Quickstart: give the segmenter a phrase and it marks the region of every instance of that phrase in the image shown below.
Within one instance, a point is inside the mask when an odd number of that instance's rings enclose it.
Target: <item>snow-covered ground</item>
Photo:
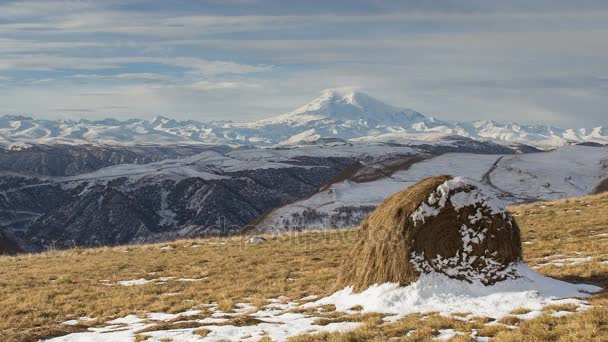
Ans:
[[[497,167],[491,174],[491,182],[497,187],[503,191],[511,193],[520,198],[534,200],[540,199],[545,200],[553,200],[561,198],[586,195],[593,191],[600,181],[608,176],[608,148],[599,148],[579,146],[566,146],[548,153],[528,154],[516,155],[504,158],[498,163]]]
[[[360,293],[353,293],[351,288],[346,288],[307,306],[333,304],[337,310],[343,311],[358,305],[363,307],[363,312],[383,312],[397,315],[390,320],[413,313],[438,312],[446,316],[459,312],[469,313],[468,317],[485,316],[497,319],[504,317],[517,308],[525,308],[538,313],[545,305],[572,303],[584,308],[584,301],[567,297],[585,297],[590,293],[600,291],[601,287],[581,284],[572,284],[560,281],[537,274],[524,264],[515,265],[518,278],[502,281],[488,287],[477,281],[470,283],[450,278],[444,275],[435,273],[421,275],[419,279],[411,285],[403,287],[391,283],[375,285]]]
[[[354,322],[336,322],[325,325],[315,324],[318,319],[323,317],[321,309],[313,309],[328,304],[334,304],[337,311],[349,315],[364,313],[383,313],[385,322],[393,322],[410,314],[435,312],[448,317],[458,314],[458,319],[467,320],[481,316],[497,319],[510,315],[513,310],[525,308],[529,312],[513,316],[523,320],[534,318],[541,314],[544,307],[556,304],[573,304],[580,312],[590,307],[583,298],[602,289],[597,286],[567,283],[537,274],[524,264],[515,264],[518,278],[502,281],[488,287],[479,282],[470,283],[434,273],[422,275],[417,281],[405,287],[390,283],[375,285],[360,293],[353,293],[351,288],[346,288],[324,298],[317,299],[313,296],[292,301],[282,298],[272,299],[270,304],[260,308],[247,303],[238,303],[234,312],[221,312],[216,304],[203,305],[211,314],[201,319],[202,310],[192,310],[178,314],[150,313],[145,317],[130,315],[107,322],[105,326],[89,328],[89,330],[47,340],[52,342],[109,341],[134,341],[138,332],[168,322],[182,322],[199,323],[197,328],[159,330],[142,332],[141,335],[149,336],[148,341],[161,341],[168,338],[177,341],[256,341],[265,336],[278,341],[283,341],[292,336],[336,331],[345,332],[357,328],[362,323]],[[258,324],[246,326],[234,326],[229,320],[240,315],[259,320]],[[439,339],[455,335],[456,331],[440,331]],[[200,329],[208,330],[205,337],[194,332]],[[315,314],[303,313],[305,309],[312,309]],[[555,315],[566,315],[570,312],[556,312]],[[350,310],[359,305],[363,310]],[[64,324],[77,324],[71,320]]]
[[[282,231],[285,227],[285,220],[290,220],[295,215],[303,216],[304,212],[313,210],[318,213],[327,214],[324,219],[308,222],[304,227],[314,229],[331,227],[329,220],[333,216],[340,215],[340,209],[347,207],[376,206],[385,198],[410,186],[427,177],[445,174],[465,177],[480,181],[490,186],[496,194],[508,203],[542,200],[552,200],[589,194],[604,179],[608,176],[608,148],[603,148],[580,146],[564,146],[553,151],[544,153],[505,155],[487,155],[460,153],[445,154],[413,164],[408,170],[398,171],[387,177],[370,182],[358,183],[348,180],[340,182],[308,198],[274,210],[258,226],[259,230],[269,232]]]

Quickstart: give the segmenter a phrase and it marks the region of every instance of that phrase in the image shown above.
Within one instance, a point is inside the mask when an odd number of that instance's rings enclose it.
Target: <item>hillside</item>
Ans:
[[[535,311],[521,308],[498,320],[486,317],[469,317],[466,312],[445,317],[435,313],[413,314],[394,320],[373,313],[358,313],[356,307],[343,314],[330,305],[319,309],[304,309],[297,305],[333,293],[337,269],[345,252],[354,240],[355,229],[268,236],[267,243],[249,244],[241,237],[186,240],[165,244],[89,249],[75,249],[38,254],[0,257],[0,341],[33,341],[93,329],[88,335],[70,335],[61,341],[118,339],[160,341],[194,339],[227,334],[236,338],[263,338],[254,330],[265,323],[268,330],[278,326],[261,321],[281,318],[294,324],[303,322],[318,335],[294,337],[294,341],[389,339],[394,337],[408,341],[453,337],[458,341],[468,341],[472,333],[477,337],[493,337],[492,341],[543,340],[599,341],[608,337],[608,295],[606,291],[587,298],[588,303],[578,302],[548,306]],[[608,286],[608,193],[590,196],[521,206],[511,208],[521,228],[525,261],[535,270],[545,275],[568,281]],[[254,311],[266,305],[266,313],[283,310],[285,314],[264,318]]]
[[[334,142],[285,148],[231,148],[226,146],[118,147],[68,146],[64,145],[46,146],[38,145],[0,154],[0,223],[21,249],[29,252],[45,250],[49,248],[90,247],[124,244],[149,243],[201,236],[238,234],[246,226],[271,210],[313,195],[354,165],[363,163],[377,167],[384,163],[423,155],[431,156],[449,152],[469,153],[473,156],[484,154],[515,154],[516,150],[492,143],[467,140],[457,140],[411,146],[376,143],[356,143]],[[598,183],[603,177],[598,162],[606,158],[604,148],[564,146],[582,151],[591,158],[590,177],[586,177],[583,183]]]
[[[309,197],[274,209],[256,223],[256,232],[277,232],[297,229],[342,228],[356,225],[385,198],[427,177],[438,175],[446,172],[465,176],[488,185],[504,201],[510,204],[548,200],[587,195],[603,188],[608,176],[608,149],[604,148],[581,146],[565,146],[549,152],[501,155],[493,154],[447,153],[438,156],[422,155],[417,158],[386,158],[373,163],[369,163]]]

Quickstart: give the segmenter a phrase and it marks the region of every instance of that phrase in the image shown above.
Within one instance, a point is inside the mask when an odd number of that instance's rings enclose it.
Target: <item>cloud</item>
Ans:
[[[41,40],[17,39],[12,39],[0,38],[0,54],[10,54],[47,51],[60,51],[106,46],[106,44],[97,42],[81,41],[72,42],[60,41],[45,41]]]
[[[89,113],[94,111],[93,109],[87,108],[55,108],[54,111],[59,112],[65,112],[84,113]]]
[[[68,1],[64,0],[50,1],[48,0],[44,1],[10,1],[10,0],[0,4],[0,18],[2,19],[14,21],[19,20],[36,20],[42,18],[57,16],[64,16],[69,13],[86,11],[87,10],[94,10],[99,8],[99,4],[88,1]],[[107,0],[106,4],[110,4],[112,0]]]
[[[194,73],[207,75],[230,74],[243,74],[268,71],[272,69],[272,65],[251,65],[225,61],[213,61],[199,58],[183,57],[172,58],[162,57],[144,57],[140,56],[124,57],[74,57],[59,55],[37,54],[25,54],[23,55],[8,55],[0,56],[0,70],[27,70],[42,71],[65,70],[85,70],[116,69],[130,64],[141,63],[154,63],[185,68]]]
[[[230,118],[238,121],[255,119],[288,111],[316,96],[320,89],[344,85],[361,86],[385,101],[451,120],[487,119],[538,120],[572,126],[605,124],[607,62],[608,4],[604,1],[585,0],[574,2],[562,0],[514,1],[373,1],[325,2],[312,0],[305,5],[278,1],[230,2],[216,1],[171,3],[151,0],[130,2],[108,1],[13,1],[0,3],[0,70],[6,79],[1,78],[0,111],[25,112],[50,116],[62,114],[52,108],[88,109],[89,116],[126,115],[150,116],[165,113],[184,118]]]
[[[205,90],[233,89],[246,88],[257,88],[261,86],[255,83],[235,82],[228,82],[224,81],[220,82],[201,81],[190,84],[187,87],[194,89]]]
[[[164,63],[183,67],[191,69],[192,72],[208,75],[229,74],[242,74],[262,72],[266,72],[272,70],[273,66],[271,65],[251,65],[222,61],[210,61],[197,58],[190,58],[180,57],[182,58],[165,59]]]
[[[6,55],[0,56],[0,70],[9,70],[13,71],[18,70],[46,71],[61,70],[80,70],[103,69],[110,69],[119,67],[122,63],[118,60],[114,59],[104,59],[86,58],[57,55],[35,54],[26,54],[22,55]]]
[[[71,76],[72,78],[88,80],[125,80],[148,81],[160,81],[167,80],[168,76],[162,74],[154,73],[123,73],[119,74],[102,75],[96,74],[78,74]]]

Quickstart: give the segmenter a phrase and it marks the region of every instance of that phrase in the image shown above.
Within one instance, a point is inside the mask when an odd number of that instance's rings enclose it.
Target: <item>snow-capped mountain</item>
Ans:
[[[357,123],[370,128],[386,126],[407,126],[426,120],[425,116],[412,110],[397,108],[386,104],[366,94],[352,90],[336,89],[327,89],[322,92],[320,96],[311,102],[291,112],[273,118],[257,121],[253,126],[282,125],[300,126],[312,123],[337,122]]]
[[[608,143],[608,129],[603,127],[570,129],[539,125],[520,125],[516,123],[500,123],[492,121],[449,122],[426,116],[413,110],[398,108],[384,103],[364,93],[350,89],[327,89],[311,102],[289,113],[249,123],[235,123],[228,121],[201,122],[192,120],[178,121],[163,117],[157,117],[152,120],[131,119],[124,121],[109,119],[94,121],[39,120],[22,116],[0,116],[0,142],[12,148],[19,148],[24,143],[50,144],[55,143],[80,144],[88,143],[113,145],[128,144],[190,144],[194,143],[267,146],[309,143],[325,138],[336,138],[344,140],[409,143],[413,140],[436,141],[457,136],[479,140],[488,140],[505,144],[523,144],[546,148],[581,142]]]
[[[413,110],[397,108],[386,104],[366,94],[352,90],[336,89],[329,89],[322,92],[320,96],[311,102],[289,113],[243,125],[245,127],[255,130],[258,139],[271,138],[272,142],[286,145],[315,141],[321,138],[338,138],[346,140],[364,137],[374,137],[382,134],[403,131],[404,128],[418,125],[435,127],[435,121]]]

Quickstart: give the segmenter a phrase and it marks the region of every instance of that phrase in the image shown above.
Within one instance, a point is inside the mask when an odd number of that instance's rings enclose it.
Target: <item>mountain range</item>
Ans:
[[[10,115],[0,117],[0,143],[11,149],[20,149],[26,144],[57,144],[141,145],[197,144],[271,146],[309,144],[327,138],[339,140],[408,143],[415,141],[436,141],[463,138],[494,142],[507,145],[521,144],[544,148],[552,148],[573,143],[608,143],[608,129],[604,127],[586,128],[562,128],[544,125],[522,125],[515,123],[501,123],[493,121],[449,122],[426,116],[414,110],[394,107],[362,92],[346,89],[329,89],[323,91],[320,96],[309,103],[291,112],[270,118],[247,123],[237,123],[230,121],[218,121],[202,122],[191,120],[179,121],[164,117],[157,117],[152,120],[131,119],[125,120],[108,119],[95,121],[85,120],[42,120],[24,116]]]
[[[451,152],[462,152],[478,154],[515,154],[521,151],[489,142],[480,142],[469,139],[420,144],[413,146],[379,143],[331,142],[275,148],[266,148],[193,145],[154,146],[35,145],[14,149],[0,149],[0,254],[80,246],[94,246],[163,241],[183,237],[236,234],[271,210],[313,195],[323,188],[343,179],[342,173],[347,174],[365,164],[373,165],[366,177],[359,177],[360,182],[385,176],[379,168],[385,162],[388,169],[399,169],[417,160]]]
[[[0,178],[0,255],[84,246],[99,246],[166,241],[186,237],[284,232],[291,230],[348,227],[355,226],[385,198],[429,176],[451,174],[473,178],[491,187],[497,196],[511,204],[576,196],[605,190],[608,178],[608,136],[603,128],[570,130],[541,126],[524,126],[491,122],[452,123],[429,117],[415,111],[391,106],[363,93],[341,89],[324,91],[317,99],[289,113],[251,123],[178,121],[161,117],[151,120],[51,121],[18,116],[3,116],[0,121]]]

